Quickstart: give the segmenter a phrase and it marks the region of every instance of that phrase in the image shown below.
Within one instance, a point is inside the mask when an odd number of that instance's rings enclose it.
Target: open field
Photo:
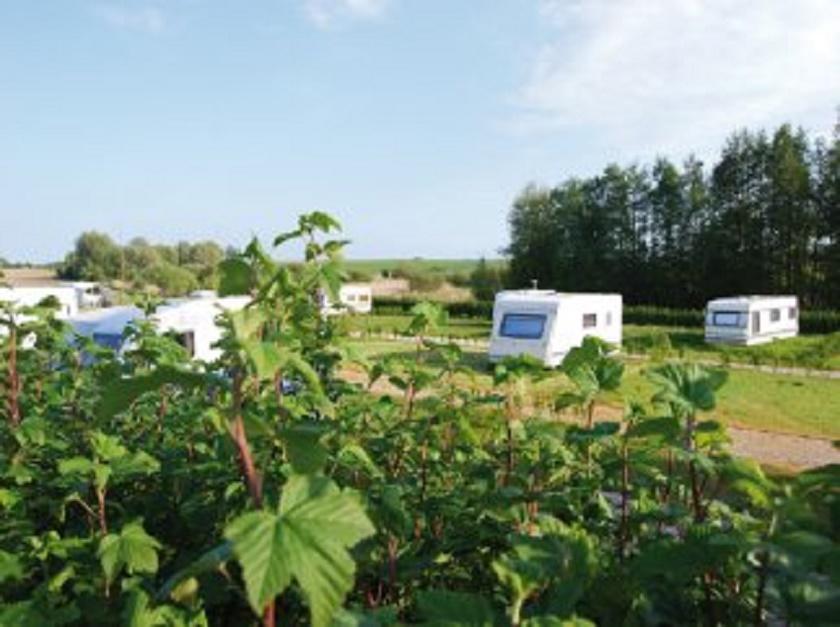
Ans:
[[[415,258],[413,259],[362,259],[345,261],[345,268],[349,271],[357,271],[369,274],[380,274],[386,271],[392,271],[400,269],[412,272],[427,273],[443,275],[452,274],[470,274],[478,264],[479,259],[433,259]],[[487,259],[488,265],[502,267],[506,264],[505,260],[499,259]]]
[[[718,395],[718,405],[713,415],[729,426],[823,438],[840,439],[840,381],[738,370],[731,370],[729,379]],[[621,389],[609,401],[618,409],[624,399],[641,403],[651,409],[650,400],[654,389],[644,375],[644,364],[627,364]],[[490,387],[489,365],[483,352],[475,349],[464,349],[463,365],[475,372],[475,385]],[[405,353],[413,350],[406,343],[372,340],[360,341],[354,343],[361,354],[371,357],[392,353]],[[564,376],[559,374],[533,386],[533,394],[536,404],[549,404],[557,394],[568,386]]]

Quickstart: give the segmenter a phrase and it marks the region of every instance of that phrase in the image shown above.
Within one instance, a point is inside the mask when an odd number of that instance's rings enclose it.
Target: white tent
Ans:
[[[706,306],[705,327],[705,341],[711,343],[721,343],[751,345],[797,336],[799,328],[799,310],[797,296],[769,296],[751,295],[720,298],[709,301]]]
[[[493,313],[493,326],[489,348],[490,361],[497,361],[509,356],[528,354],[541,360],[550,368],[560,364],[570,349],[581,344],[585,336],[596,336],[615,346],[620,345],[622,337],[622,296],[617,294],[577,293],[562,293],[546,290],[514,290],[497,293]]]

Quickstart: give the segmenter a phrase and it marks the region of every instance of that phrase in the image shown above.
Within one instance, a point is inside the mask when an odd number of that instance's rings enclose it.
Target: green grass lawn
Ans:
[[[411,316],[401,315],[361,315],[357,316],[347,316],[340,322],[346,325],[347,330],[377,334],[382,333],[403,333],[407,328],[411,320]],[[488,320],[461,318],[450,318],[449,323],[444,327],[434,332],[434,335],[457,338],[480,339],[488,339],[492,323]]]
[[[802,336],[749,347],[705,344],[703,329],[625,325],[623,329],[623,350],[628,353],[692,359],[713,360],[722,364],[731,363],[828,369],[840,369],[840,334]]]
[[[752,347],[711,345],[704,343],[703,329],[649,326],[625,325],[623,329],[623,351],[630,354],[642,354],[657,358],[674,358],[713,361],[724,365],[731,363],[828,369],[840,369],[840,334],[803,336]],[[344,322],[349,330],[373,333],[402,333],[408,326],[411,317],[404,315],[370,315],[349,317]],[[435,334],[454,338],[489,339],[492,325],[490,320],[467,318],[450,318],[449,323]]]
[[[727,382],[719,393],[717,407],[710,415],[729,425],[785,433],[840,439],[840,380],[836,380],[780,375],[752,371],[730,370]],[[654,388],[645,377],[643,364],[628,364],[621,390],[609,400],[618,408],[624,400],[640,402],[649,407]],[[390,353],[413,353],[413,348],[406,343],[372,340],[360,341],[354,343],[361,353],[370,358]],[[478,374],[478,382],[489,386],[488,363],[483,352],[472,349],[464,349],[464,365],[474,369]],[[558,374],[535,387],[534,394],[545,403],[568,385],[564,375]]]

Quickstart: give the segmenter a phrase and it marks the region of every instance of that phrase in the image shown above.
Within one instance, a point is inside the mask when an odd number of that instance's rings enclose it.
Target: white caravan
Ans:
[[[705,321],[705,342],[750,345],[764,343],[779,339],[794,337],[799,333],[799,310],[797,296],[758,296],[753,295],[713,299],[707,303]]]
[[[339,303],[332,303],[328,295],[323,291],[320,296],[320,307],[323,314],[330,315],[348,312],[353,313],[370,313],[372,310],[372,289],[369,284],[353,283],[348,283],[341,286],[339,292]]]
[[[173,333],[192,358],[204,361],[212,361],[221,356],[221,351],[213,346],[222,338],[222,328],[216,323],[216,319],[223,311],[237,311],[242,309],[251,301],[250,297],[217,297],[213,295],[205,295],[200,297],[169,302],[157,308],[152,317],[158,330],[163,333]]]
[[[585,336],[595,336],[617,347],[622,343],[622,296],[618,294],[576,293],[560,293],[548,290],[512,290],[499,292],[495,299],[493,314],[493,326],[489,348],[490,361],[498,361],[506,357],[527,354],[542,360],[547,367],[556,367],[561,363],[570,349],[581,345]]]
[[[220,350],[212,346],[222,337],[222,330],[215,320],[223,311],[234,311],[244,308],[251,299],[247,297],[229,297],[219,298],[212,294],[203,297],[169,301],[157,308],[150,319],[160,333],[173,333],[194,360],[212,361],[220,356]],[[109,347],[119,352],[126,348],[124,334],[128,326],[146,317],[137,307],[110,307],[99,310],[82,313],[68,320],[75,332],[91,338],[100,345]]]
[[[79,312],[79,300],[77,290],[72,286],[40,286],[38,287],[18,287],[0,288],[0,302],[6,302],[11,303],[17,307],[35,307],[47,298],[54,297],[60,305],[55,317],[62,318],[67,318]]]

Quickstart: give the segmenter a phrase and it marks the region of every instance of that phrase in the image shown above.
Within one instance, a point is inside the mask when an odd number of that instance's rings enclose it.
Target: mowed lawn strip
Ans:
[[[840,334],[803,336],[750,347],[705,344],[703,329],[653,326],[624,325],[622,351],[631,354],[713,362],[723,365],[730,363],[840,370]],[[375,315],[348,316],[344,322],[350,331],[377,334],[404,333],[412,319],[406,315]],[[489,320],[474,318],[457,318],[451,317],[446,325],[435,332],[436,335],[458,339],[489,340],[493,323]]]
[[[823,438],[840,439],[840,380],[835,380],[773,374],[729,369],[729,379],[718,394],[717,408],[708,415],[728,425],[753,429]],[[616,408],[620,407],[622,395],[626,401],[638,401],[652,411],[650,400],[655,389],[644,375],[644,370],[653,364],[627,364],[620,392],[607,401]],[[362,355],[373,358],[390,353],[413,352],[413,347],[407,343],[376,340],[360,341],[353,343]],[[569,381],[559,373],[534,386],[533,393],[537,404],[548,404],[555,395],[570,386]],[[475,381],[484,386],[490,387],[489,369],[485,354],[475,349],[464,349],[464,364],[476,370]]]

